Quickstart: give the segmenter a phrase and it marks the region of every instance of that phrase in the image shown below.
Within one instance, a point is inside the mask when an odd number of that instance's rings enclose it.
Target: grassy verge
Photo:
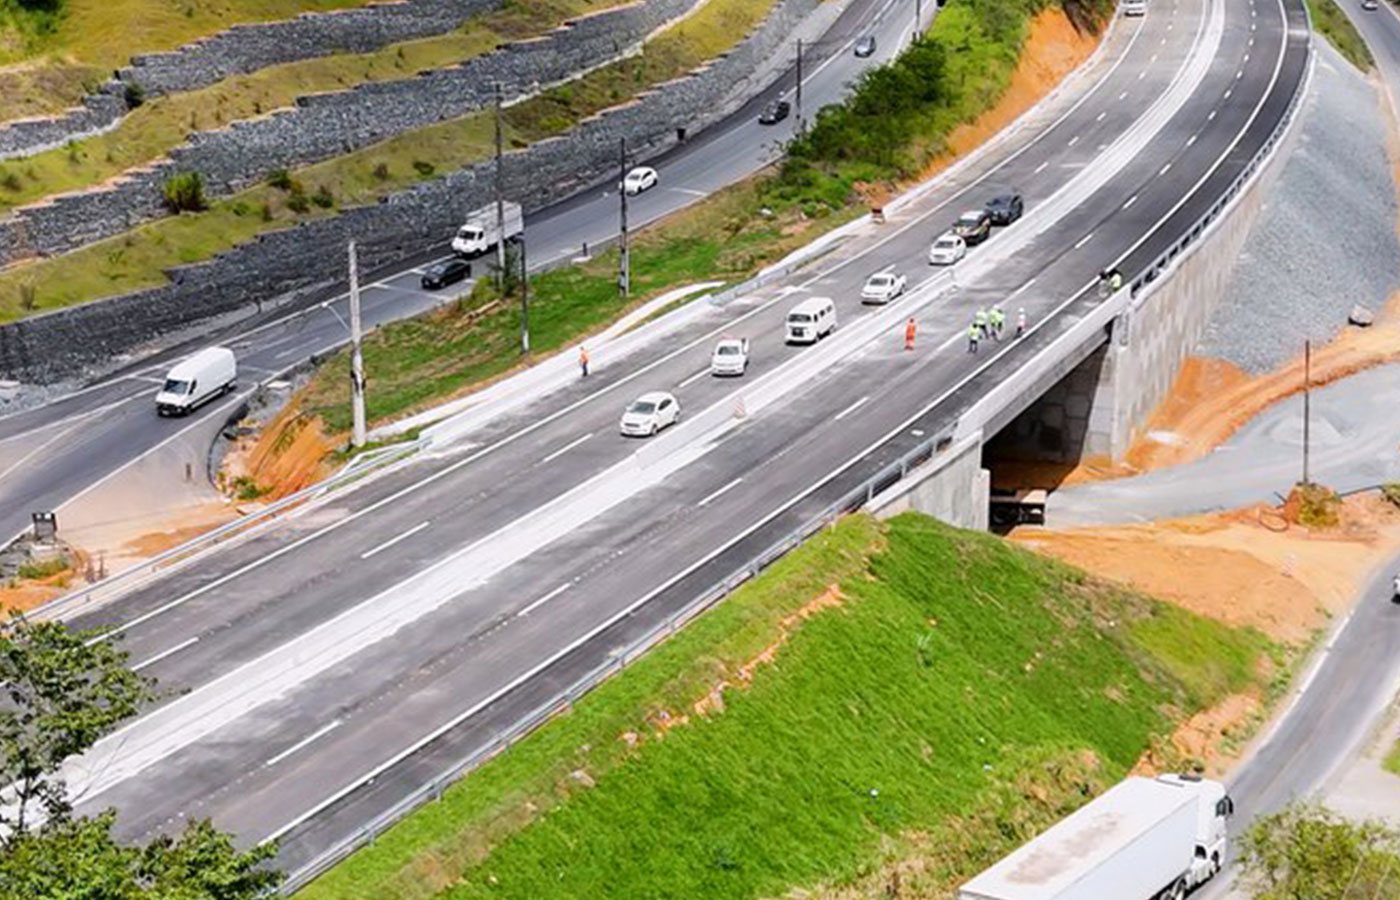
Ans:
[[[799,886],[823,892],[903,873],[905,891],[922,879],[943,889],[1125,773],[1181,713],[1252,685],[1263,639],[1104,585],[988,536],[957,531],[921,516],[905,515],[883,524],[855,516],[815,538],[559,718],[513,747],[305,891],[309,898],[530,897],[657,896],[774,897]],[[1209,643],[1207,656],[1162,651],[1183,635]]]
[[[333,208],[306,207],[299,211],[288,206],[289,197],[270,188],[257,188],[214,203],[209,210],[156,221],[121,235],[54,258],[15,267],[0,275],[0,324],[29,314],[164,283],[167,267],[207,259],[263,233],[296,222],[333,214]],[[711,0],[695,13],[648,41],[642,57],[602,68],[575,82],[510,108],[507,120],[510,141],[517,145],[569,129],[581,118],[679,75],[736,44],[770,11],[776,0]],[[479,113],[405,133],[368,148],[290,173],[312,194],[322,187],[340,206],[370,203],[442,171],[457,169],[487,157],[492,150],[490,114]]]
[[[214,129],[291,105],[297,97],[323,92],[345,90],[359,84],[408,78],[419,72],[456,64],[489,51],[507,39],[535,36],[580,13],[598,11],[614,3],[585,0],[528,0],[476,18],[453,33],[395,44],[370,53],[333,55],[269,67],[247,75],[234,76],[200,90],[157,98],[134,110],[111,132],[26,158],[0,163],[0,210],[22,205],[49,195],[92,187],[133,167],[151,162],[185,141],[191,131]]]
[[[1374,59],[1369,48],[1345,12],[1332,0],[1307,0],[1307,6],[1315,29],[1319,32],[1350,62],[1364,72],[1374,67]]]
[[[721,191],[709,200],[673,216],[663,227],[643,231],[633,243],[631,257],[633,300],[624,303],[616,289],[617,253],[601,254],[590,263],[546,272],[530,280],[531,357],[519,355],[520,311],[514,296],[483,315],[482,308],[497,298],[486,289],[428,316],[385,325],[364,342],[366,370],[374,375],[367,399],[370,421],[383,421],[453,394],[550,353],[611,322],[636,305],[676,285],[708,280],[737,281],[811,239],[796,213],[766,219],[755,212],[763,200],[755,184],[746,183]],[[303,410],[319,417],[333,434],[350,428],[346,354],[342,351],[320,367],[303,393]],[[488,274],[488,261],[477,262],[478,274]]]

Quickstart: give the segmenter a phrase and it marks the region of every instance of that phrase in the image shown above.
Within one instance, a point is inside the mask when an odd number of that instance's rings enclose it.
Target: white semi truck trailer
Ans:
[[[959,891],[959,900],[1182,900],[1190,889],[1212,878],[1220,869],[1225,856],[1228,818],[1233,812],[1233,803],[1222,784],[1190,775],[1165,775],[1155,778],[1133,777],[1126,779],[965,884]]]

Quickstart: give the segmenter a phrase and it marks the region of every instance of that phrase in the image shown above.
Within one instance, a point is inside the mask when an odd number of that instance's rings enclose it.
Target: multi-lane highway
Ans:
[[[28,525],[30,511],[59,509],[93,485],[162,445],[183,446],[199,470],[215,435],[258,383],[347,342],[345,295],[330,295],[297,302],[300,311],[285,307],[147,358],[82,391],[44,406],[0,418],[0,541],[6,542]],[[793,96],[794,76],[788,73],[733,114],[650,163],[661,171],[661,186],[631,200],[628,217],[633,228],[652,222],[771,163],[796,126],[796,115],[772,127],[757,123],[758,109],[772,98]],[[910,39],[915,4],[906,0],[852,0],[807,52],[803,78],[803,103],[806,116],[841,97],[858,72],[891,58]],[[576,256],[585,243],[597,248],[617,236],[618,199],[610,184],[585,191],[526,218],[531,267],[542,268]],[[162,420],[155,417],[153,397],[172,360],[196,347],[218,341],[234,347],[240,356],[241,389],[223,402],[208,405],[187,420]],[[446,245],[430,247],[404,265],[374,274],[361,299],[366,327],[419,314],[442,302],[446,292],[428,293],[418,287],[422,268],[445,255]],[[855,39],[866,34],[877,35],[877,54],[863,60],[850,52]],[[931,18],[936,5],[926,3],[925,22]]]
[[[144,835],[183,817],[210,816],[248,841],[281,836],[283,865],[299,870],[448,765],[477,748],[791,531],[909,445],[947,425],[976,393],[1052,340],[1101,300],[1087,287],[1101,268],[1118,261],[1129,274],[1155,258],[1192,226],[1261,147],[1295,98],[1306,65],[1308,36],[1300,4],[1278,0],[1158,0],[1146,18],[1122,23],[1090,81],[1060,96],[1022,124],[1022,140],[1001,145],[791,279],[716,310],[658,342],[475,432],[467,441],[399,469],[87,615],[77,624],[118,628],[137,663],[171,689],[187,690],[105,741],[67,771],[85,806],[117,805],[124,834]],[[777,383],[813,349],[787,347],[780,334],[788,306],[813,293],[835,298],[841,325],[830,347],[874,316],[917,316],[920,340],[907,352],[893,328],[786,391],[764,411],[701,435],[630,442],[615,433],[624,402],[645,390],[671,389],[690,417],[704,421],[706,408],[728,409],[758,382]],[[1028,216],[974,250],[953,276],[929,274],[927,244],[957,213],[1010,186],[1025,195]],[[966,352],[963,338],[974,309],[995,302],[1027,309],[1031,333]],[[726,331],[750,336],[755,362],[742,380],[715,380],[704,371],[714,337]],[[868,273],[890,266],[910,275],[911,294],[890,311],[864,309],[856,298]]]

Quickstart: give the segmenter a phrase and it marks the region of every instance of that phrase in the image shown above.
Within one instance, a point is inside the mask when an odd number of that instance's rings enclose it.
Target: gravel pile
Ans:
[[[1400,245],[1397,241],[1396,197],[1379,97],[1368,80],[1344,61],[1326,42],[1319,39],[1317,64],[1305,109],[1299,144],[1273,187],[1197,351],[1204,355],[1222,358],[1254,374],[1269,371],[1299,354],[1304,340],[1325,341],[1346,326],[1347,314],[1358,304],[1378,311],[1400,284]]]

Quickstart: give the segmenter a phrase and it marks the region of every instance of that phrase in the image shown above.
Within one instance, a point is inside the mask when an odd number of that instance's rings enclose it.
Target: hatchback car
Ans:
[[[985,209],[994,225],[1008,225],[1020,218],[1023,213],[1023,201],[1021,195],[1014,193],[1008,193],[993,197],[986,205]]]
[[[934,265],[953,265],[966,255],[966,244],[964,240],[951,232],[947,232],[935,240],[929,250],[929,264]]]
[[[717,344],[712,354],[710,369],[711,374],[717,376],[741,376],[745,374],[749,358],[749,343],[747,338],[723,338]]]
[[[438,289],[463,280],[471,274],[471,266],[469,262],[459,259],[454,259],[435,264],[425,270],[421,278],[421,286],[425,289]]]
[[[873,274],[869,277],[861,293],[862,304],[885,304],[902,294],[905,290],[907,281],[905,276],[891,271],[886,271]]]
[[[636,195],[657,185],[659,178],[657,171],[653,168],[645,166],[640,166],[634,168],[627,173],[622,184],[622,188],[628,195]]]
[[[857,40],[854,46],[854,56],[861,58],[866,58],[872,56],[876,51],[876,38],[870,34]]]
[[[1379,5],[1377,0],[1362,0],[1361,7],[1363,10],[1370,11],[1374,11],[1378,9]]]
[[[679,404],[675,397],[669,393],[657,391],[644,394],[628,406],[620,420],[620,433],[625,436],[652,436],[662,429],[674,424],[678,419],[680,411]]]
[[[970,210],[962,214],[953,225],[952,232],[962,238],[969,246],[978,244],[985,240],[990,234],[991,226],[991,216],[984,210]]]
[[[791,110],[790,102],[783,100],[776,100],[769,103],[763,108],[758,119],[759,123],[765,125],[775,124],[787,118]]]

